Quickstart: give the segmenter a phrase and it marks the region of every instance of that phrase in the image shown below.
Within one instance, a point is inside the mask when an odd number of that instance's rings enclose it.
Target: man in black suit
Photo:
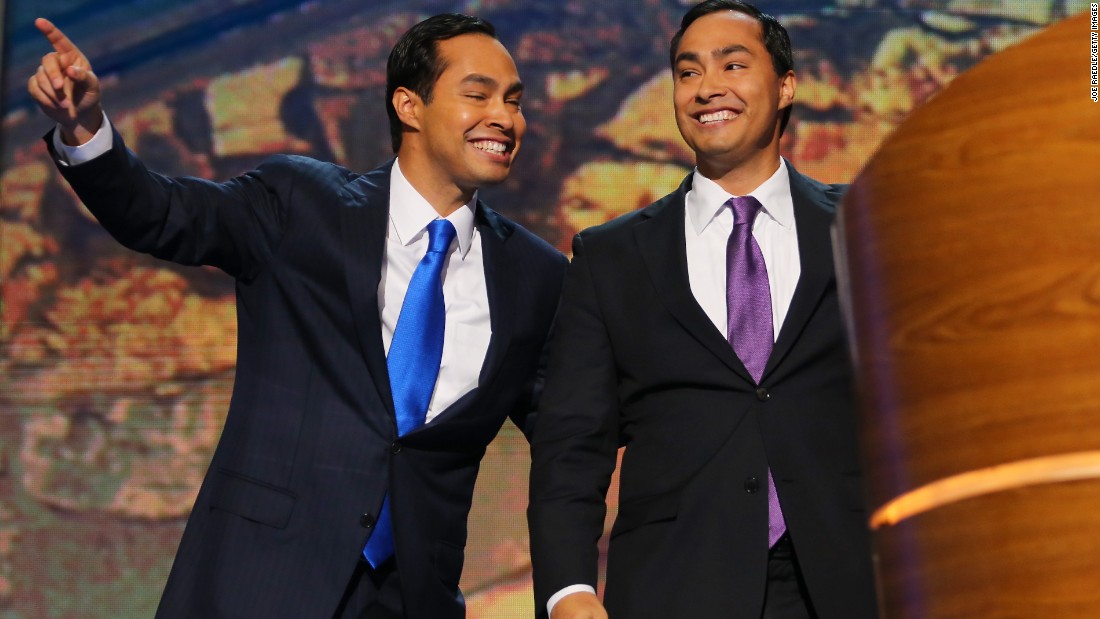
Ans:
[[[167,178],[147,170],[111,129],[100,105],[99,83],[81,51],[46,19],[35,22],[54,47],[28,85],[31,95],[60,127],[46,138],[63,175],[106,229],[126,247],[179,263],[215,265],[235,278],[239,331],[237,377],[224,431],[189,519],[158,612],[158,617],[210,618],[399,617],[434,619],[465,616],[459,584],[471,498],[480,458],[508,415],[523,429],[534,395],[536,370],[564,278],[565,258],[544,242],[479,202],[477,188],[505,180],[526,128],[520,108],[522,88],[514,63],[487,22],[464,15],[435,16],[413,27],[398,41],[387,62],[389,115],[396,159],[364,175],[303,157],[274,156],[249,173],[221,184],[190,178]],[[435,360],[415,396],[401,395],[414,371],[392,367],[405,314],[415,290],[425,290],[426,316],[445,316],[403,333],[433,334]],[[418,420],[405,429],[401,411],[422,397]],[[414,367],[428,356],[412,338],[413,354],[402,353]],[[421,266],[437,272],[415,286]]]
[[[789,39],[778,21],[737,0],[707,0],[689,10],[671,44],[676,121],[685,140],[697,155],[697,169],[671,194],[647,207],[578,234],[551,345],[547,381],[534,434],[529,515],[537,608],[556,619],[603,618],[865,619],[875,615],[868,531],[855,438],[851,375],[839,310],[829,231],[842,188],[807,179],[780,157],[779,141],[796,91]],[[618,513],[608,551],[604,607],[596,596],[598,541],[603,527],[606,494],[619,447],[623,447]]]

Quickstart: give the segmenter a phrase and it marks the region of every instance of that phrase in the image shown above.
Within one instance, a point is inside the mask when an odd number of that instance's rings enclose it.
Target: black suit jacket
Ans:
[[[758,386],[691,294],[685,251],[685,197],[690,188],[690,175],[677,191],[649,206],[577,235],[551,346],[547,380],[532,441],[533,457],[529,514],[537,607],[543,614],[548,597],[566,585],[597,583],[597,546],[605,514],[604,498],[620,446],[625,446],[620,475],[619,513],[612,531],[608,555],[605,603],[612,619],[662,617],[760,619],[768,558],[766,469],[771,466],[789,530],[814,604],[821,619],[859,619],[875,616],[868,530],[855,437],[851,374],[838,306],[829,229],[842,190],[799,175],[792,167],[790,173],[802,274],[761,382]]]
[[[493,333],[477,387],[426,425],[398,440],[382,341],[377,296],[387,226],[390,163],[361,176],[332,164],[294,156],[274,156],[251,172],[222,184],[193,179],[171,179],[148,172],[116,133],[114,150],[85,164],[59,169],[101,223],[124,246],[178,263],[215,265],[235,277],[239,336],[235,386],[224,430],[186,527],[157,615],[163,618],[278,618],[331,617],[353,572],[387,490],[390,494],[398,569],[408,617],[430,619],[465,616],[458,586],[472,492],[482,454],[508,415],[522,428],[532,403],[536,368],[558,301],[566,260],[551,246],[479,203],[476,214],[483,250]]]

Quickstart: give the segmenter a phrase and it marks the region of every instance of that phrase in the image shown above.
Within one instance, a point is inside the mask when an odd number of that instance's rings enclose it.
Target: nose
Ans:
[[[702,102],[721,96],[727,91],[719,73],[708,71],[701,74],[698,89],[696,93],[696,99]]]
[[[515,126],[516,120],[515,116],[519,113],[517,108],[508,103],[502,98],[494,97],[491,101],[486,120],[489,126],[505,131],[509,131]]]

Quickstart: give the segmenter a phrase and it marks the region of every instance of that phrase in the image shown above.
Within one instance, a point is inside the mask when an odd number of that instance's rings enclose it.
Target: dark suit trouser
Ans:
[[[813,610],[801,571],[789,536],[784,535],[771,550],[769,554],[767,583],[762,619],[816,619],[817,615]]]
[[[404,617],[398,572],[392,560],[384,564],[379,570],[373,570],[365,560],[360,562],[350,580],[333,619],[400,619]]]

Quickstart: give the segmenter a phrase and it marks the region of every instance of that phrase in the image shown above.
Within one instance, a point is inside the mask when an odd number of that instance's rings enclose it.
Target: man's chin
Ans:
[[[482,171],[478,174],[477,182],[479,186],[486,187],[499,184],[507,180],[511,170],[510,167],[503,166],[498,169]]]

